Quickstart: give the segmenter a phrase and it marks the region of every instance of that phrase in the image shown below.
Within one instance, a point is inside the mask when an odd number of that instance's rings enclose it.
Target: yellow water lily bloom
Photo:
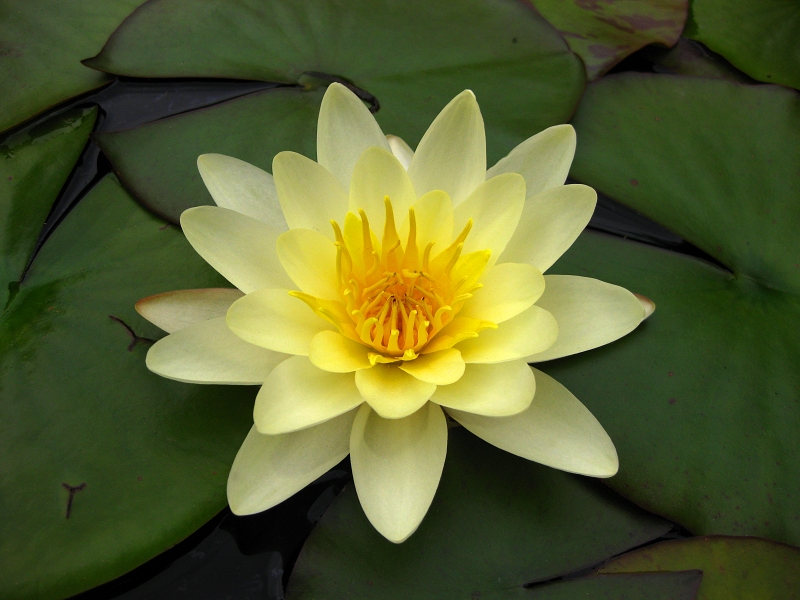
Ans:
[[[543,274],[582,232],[595,207],[596,193],[585,185],[564,185],[576,146],[571,125],[554,126],[526,140],[487,172],[483,120],[474,95],[466,90],[444,107],[413,152],[401,139],[385,135],[362,102],[343,85],[331,84],[324,97],[319,117],[316,162],[291,151],[275,156],[272,175],[232,157],[210,154],[198,158],[199,171],[217,205],[188,209],[180,219],[185,235],[197,252],[238,289],[184,290],[148,297],[136,305],[142,315],[169,333],[148,351],[147,366],[162,376],[190,383],[261,385],[255,404],[253,426],[233,463],[228,482],[228,498],[234,514],[258,513],[288,498],[350,454],[356,491],[369,520],[389,541],[402,542],[416,530],[430,506],[442,472],[447,446],[447,415],[484,440],[517,455],[569,472],[609,478],[619,469],[615,447],[600,424],[572,394],[553,379],[527,365],[596,348],[630,332],[646,317],[643,303],[625,289],[589,278]]]

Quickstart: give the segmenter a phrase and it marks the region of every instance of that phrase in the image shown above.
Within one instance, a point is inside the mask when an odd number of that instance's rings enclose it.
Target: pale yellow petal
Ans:
[[[352,172],[357,160],[367,148],[374,146],[390,151],[389,145],[374,117],[359,98],[342,84],[332,83],[328,87],[322,102],[319,115],[317,133],[317,152],[318,162],[334,175],[345,188],[349,187]]]
[[[459,315],[444,327],[420,352],[425,354],[436,352],[452,347],[456,344],[464,340],[477,337],[480,331],[490,328],[495,328],[497,324]]]
[[[311,342],[309,356],[311,362],[320,369],[336,373],[347,373],[372,367],[367,354],[371,349],[364,345],[350,339],[335,331],[322,331],[315,335]]]
[[[441,409],[435,404],[428,403],[416,412],[402,419],[383,419],[367,405],[360,407],[352,429],[350,447],[354,483],[360,502],[369,521],[384,537],[395,543],[402,543],[416,530],[430,507],[441,477],[447,449],[447,423]]]
[[[244,161],[232,157],[219,154],[205,154],[198,157],[197,165],[202,179],[217,206],[234,210],[268,224],[281,231],[288,229],[279,201],[274,180],[272,175]]]
[[[366,213],[372,229],[381,233],[386,215],[384,197],[389,197],[393,208],[395,218],[399,223],[406,216],[408,209],[416,200],[414,189],[406,171],[398,160],[388,151],[381,148],[373,147],[366,150],[355,165],[350,187],[349,202],[349,210],[356,215],[361,208]],[[343,214],[337,220],[341,221]]]
[[[307,357],[295,356],[289,358],[277,366],[266,379],[257,396],[254,409],[254,421],[259,433],[274,435],[300,430],[322,423],[347,412],[363,403],[363,399],[356,388],[353,375],[327,372],[313,366]]]
[[[342,219],[347,210],[348,201],[347,189],[329,172],[321,165],[299,154],[292,152],[280,152],[273,160],[273,171],[277,192],[286,221],[291,229],[307,229],[315,231],[333,240],[333,231],[330,221]]]
[[[463,253],[487,249],[492,251],[489,264],[494,264],[502,253],[517,227],[525,202],[525,183],[522,177],[513,173],[507,173],[493,178],[480,184],[465,200],[454,208],[454,231],[460,232],[471,218],[474,223],[464,243]]]
[[[236,287],[245,293],[269,287],[290,287],[291,282],[278,259],[276,251],[276,242],[281,232],[272,226],[232,210],[218,207],[200,206],[183,211],[180,221],[185,237],[202,258]]]
[[[282,233],[277,241],[277,255],[285,271],[297,287],[302,291],[313,296],[333,300],[341,300],[336,280],[336,248],[333,242],[320,233],[306,229],[295,229]]]
[[[487,271],[480,280],[482,287],[473,292],[473,297],[466,301],[458,315],[497,323],[501,323],[521,313],[535,303],[541,296],[545,288],[545,280],[540,271],[531,265],[514,263],[503,263],[495,266]]]
[[[227,312],[227,326],[241,339],[261,347],[288,354],[308,356],[309,345],[316,334],[324,330],[333,330],[334,326],[320,317],[302,300],[289,295],[289,290],[281,289],[266,289],[251,293],[236,301]]]
[[[595,209],[597,196],[595,191],[588,186],[576,184],[552,188],[528,199],[525,204],[518,226],[500,258],[500,262],[530,263],[544,273],[570,247],[587,225]]]
[[[438,386],[430,401],[447,408],[480,415],[496,417],[513,415],[527,409],[534,397],[536,382],[532,370],[523,359],[494,364],[468,364],[462,378],[450,385]]]
[[[448,413],[471,432],[497,447],[527,459],[564,471],[601,478],[614,476],[619,468],[618,457],[612,441],[601,425],[583,404],[562,385],[547,375],[534,369],[537,386],[533,401],[525,411],[509,417],[487,417],[448,408]]]
[[[386,138],[392,153],[400,162],[406,170],[409,168],[414,152],[406,142],[401,138],[387,133]]]
[[[630,292],[624,288],[594,279],[576,276],[556,275],[545,275],[545,292],[536,304],[553,314],[558,324],[558,338],[554,344],[546,349],[528,356],[528,362],[540,362],[578,353],[610,343],[633,331],[645,317],[645,310],[640,301]]]
[[[449,348],[441,351],[422,355],[413,360],[401,362],[399,368],[409,374],[422,381],[438,385],[447,385],[458,381],[465,372],[465,364],[458,349]]]
[[[351,428],[357,411],[353,410],[317,426],[295,432],[277,435],[261,435],[253,425],[237,454],[228,477],[227,496],[232,512],[237,515],[250,515],[272,508],[304,488],[335,466],[349,454]]]
[[[373,368],[355,371],[355,382],[361,395],[380,416],[387,419],[397,419],[405,417],[415,412],[426,403],[436,389],[436,385],[422,381],[403,371],[395,364],[376,364]]]
[[[466,363],[496,363],[523,358],[552,346],[559,334],[558,326],[554,317],[547,311],[535,304],[518,315],[498,325],[498,329],[487,329],[479,333],[478,337],[459,342],[458,347]]]
[[[528,198],[550,188],[563,185],[567,177],[574,156],[576,145],[575,131],[571,125],[557,125],[544,130],[521,143],[487,172],[486,177],[488,179],[502,173],[514,172],[522,175],[526,180]]]
[[[486,179],[486,143],[483,119],[474,95],[470,90],[465,90],[450,102],[439,114],[425,133],[415,152],[408,170],[416,192],[421,195],[433,190],[442,190],[448,193],[455,207]]]
[[[429,243],[434,242],[434,255],[448,247],[452,241],[453,235],[453,209],[450,197],[444,191],[432,191],[422,196],[413,206],[415,214],[417,232],[416,238],[421,256],[425,248]],[[406,215],[399,233],[400,237],[404,245],[408,238],[410,226],[409,220]]]
[[[208,288],[171,291],[147,297],[137,302],[135,308],[140,315],[166,332],[172,333],[195,323],[219,317],[224,317],[231,304],[243,296],[242,292],[234,288]]]
[[[179,330],[158,341],[149,349],[146,360],[148,369],[166,378],[188,383],[244,385],[263,383],[272,370],[288,356],[247,343],[228,329],[224,316],[192,324]]]

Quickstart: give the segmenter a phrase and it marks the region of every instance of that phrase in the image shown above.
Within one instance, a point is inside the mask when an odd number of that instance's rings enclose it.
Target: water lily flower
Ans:
[[[447,446],[448,416],[482,439],[511,453],[561,470],[597,477],[612,477],[619,467],[614,445],[598,421],[565,387],[528,364],[587,351],[625,336],[645,318],[645,305],[625,289],[590,278],[542,274],[568,249],[588,222],[596,203],[596,192],[585,185],[564,185],[575,150],[575,132],[569,124],[552,127],[526,140],[487,171],[484,125],[474,94],[467,90],[451,101],[431,124],[415,151],[398,138],[386,136],[362,102],[342,84],[330,85],[318,115],[317,162],[290,151],[275,156],[272,175],[234,158],[209,153],[198,158],[199,171],[217,205],[185,210],[180,223],[193,248],[237,289],[182,290],[149,297],[136,304],[140,314],[169,333],[148,351],[147,366],[158,375],[189,383],[261,385],[254,406],[254,424],[232,466],[226,491],[234,514],[251,514],[270,508],[302,489],[350,454],[355,488],[368,519],[384,537],[399,544],[416,530],[430,506],[442,472]]]

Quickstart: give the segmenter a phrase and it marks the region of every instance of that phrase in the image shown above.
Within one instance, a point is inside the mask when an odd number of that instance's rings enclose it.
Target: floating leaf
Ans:
[[[584,68],[559,35],[530,7],[517,0],[406,0],[209,0],[200,4],[192,0],[153,0],[131,15],[115,33],[101,53],[86,64],[117,74],[144,77],[217,77],[280,81],[315,88],[341,77],[351,81],[381,106],[376,117],[386,133],[399,135],[414,147],[437,114],[456,95],[468,87],[477,95],[485,118],[490,165],[525,138],[551,125],[568,120],[584,88]],[[241,119],[250,120],[247,140],[269,139],[288,108],[288,98],[281,107],[256,117],[240,113]],[[144,133],[138,146],[119,143],[120,152],[158,155],[164,170],[176,162],[154,142],[147,147]],[[132,157],[120,171],[124,180],[140,193],[147,183],[129,171]],[[305,138],[316,122],[299,126],[290,148],[314,143]],[[273,156],[265,150],[258,164],[269,163]],[[204,193],[192,202],[207,201]],[[298,112],[308,105],[298,100]],[[213,146],[205,152],[222,152]],[[153,206],[151,196],[141,196]],[[199,130],[209,126],[193,123]]]
[[[225,506],[225,483],[231,462],[251,423],[255,388],[185,385],[155,376],[146,369],[144,359],[150,340],[162,334],[135,313],[133,304],[142,297],[167,290],[220,285],[222,280],[196,255],[179,231],[147,213],[127,195],[112,175],[99,183],[54,232],[37,256],[13,299],[0,318],[0,473],[0,556],[0,596],[4,598],[61,598],[85,590],[124,573],[181,540]]]
[[[605,426],[619,451],[621,470],[608,484],[637,504],[680,523],[696,534],[756,535],[795,544],[800,543],[800,448],[796,442],[800,421],[800,351],[795,337],[800,325],[800,248],[796,243],[800,214],[796,200],[800,189],[800,117],[796,92],[770,86],[746,86],[725,81],[688,77],[623,74],[592,84],[574,121],[580,141],[572,175],[667,226],[724,263],[734,272],[697,260],[617,240],[585,235],[552,270],[597,277],[651,297],[659,309],[639,330],[607,348],[542,366],[580,398]]]
[[[101,86],[111,80],[108,76],[81,65],[80,61],[97,53],[114,30],[143,0],[82,0],[78,2],[65,2],[61,0],[4,0],[0,22],[0,85],[4,91],[0,103],[0,131],[5,130],[63,101]]]
[[[29,262],[46,219],[59,192],[66,181],[87,141],[95,121],[97,108],[83,108],[60,113],[35,123],[5,139],[0,146],[0,247],[2,254],[0,260],[0,306],[5,307],[11,294],[16,292],[18,280]]]
[[[557,471],[517,457],[485,443],[459,427],[449,431],[448,455],[440,485],[430,510],[416,533],[400,546],[387,541],[368,523],[352,486],[343,492],[327,511],[307,541],[292,573],[288,591],[291,598],[349,597],[417,598],[476,597],[533,581],[546,580],[591,565],[664,534],[671,525],[617,498],[597,481]]]
[[[624,58],[648,44],[658,43],[669,47],[677,43],[687,17],[688,0],[530,0],[541,14],[561,32],[571,49],[583,59],[589,79],[593,80],[598,78]]]
[[[800,88],[800,4],[795,0],[693,0],[691,13],[684,35],[701,42],[730,61],[735,66],[757,80]]]
[[[797,598],[800,587],[800,549],[756,538],[712,536],[685,540],[667,541],[622,555],[600,569],[599,573],[625,573],[659,571],[676,571],[686,569],[701,569],[704,573],[696,600],[729,600],[733,598],[763,598],[788,599]]]

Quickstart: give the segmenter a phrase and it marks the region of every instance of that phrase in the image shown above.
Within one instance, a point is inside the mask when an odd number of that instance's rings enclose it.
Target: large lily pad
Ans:
[[[0,146],[0,306],[5,307],[11,294],[17,290],[17,282],[29,262],[41,231],[50,210],[86,143],[95,121],[97,108],[83,108],[57,114],[33,124],[5,139]]]
[[[101,86],[111,80],[108,76],[83,66],[80,61],[97,53],[114,30],[144,0],[86,0],[67,2],[60,0],[4,0],[0,13],[0,86],[4,90],[0,102],[0,131],[5,130],[65,100]]]
[[[180,232],[144,211],[110,175],[95,187],[45,243],[0,320],[0,511],[4,515],[0,527],[0,595],[4,598],[60,598],[82,591],[124,573],[190,534],[225,505],[225,482],[230,464],[251,423],[254,388],[185,385],[155,376],[146,369],[144,359],[150,340],[161,333],[136,315],[133,305],[141,297],[171,289],[221,285],[223,280],[196,255]]]
[[[655,43],[670,47],[677,43],[687,17],[688,0],[530,0],[544,17],[560,31],[572,50],[579,55],[585,64],[588,77],[593,80],[598,78],[624,58],[648,44]]]
[[[794,337],[800,323],[800,298],[769,289],[697,259],[598,234],[585,233],[551,271],[595,277],[621,285],[654,299],[658,309],[639,329],[611,346],[539,366],[566,386],[589,407],[611,436],[620,455],[620,472],[607,482],[616,490],[647,509],[677,521],[696,534],[713,533],[761,536],[796,544],[800,541],[800,452],[796,440],[800,424],[800,351]]]
[[[697,600],[723,600],[764,598],[797,599],[800,595],[800,549],[755,538],[712,536],[685,540],[664,542],[634,551],[619,557],[600,569],[599,573],[625,573],[663,571],[677,571],[685,569],[702,569],[703,577]]]
[[[508,454],[482,441],[460,428],[449,430],[448,454],[441,482],[429,512],[415,535],[398,546],[385,539],[368,523],[352,486],[340,495],[324,515],[303,548],[290,578],[288,598],[457,598],[482,597],[531,582],[550,579],[589,566],[664,534],[672,526],[622,500],[595,481],[550,469]]]
[[[289,87],[258,92],[214,106],[171,117],[146,125],[115,133],[95,134],[94,138],[111,161],[123,182],[140,200],[154,211],[175,223],[184,209],[203,204],[214,204],[201,179],[197,167],[197,156],[209,152],[232,155],[271,172],[272,157],[282,150],[292,150],[308,156],[315,156],[316,121],[322,96],[321,91],[307,92]]]
[[[794,0],[693,0],[691,12],[684,35],[701,42],[726,58],[734,65],[752,77],[761,81],[785,85],[800,89],[800,5]]]
[[[265,80],[318,85],[328,82],[320,73],[347,79],[376,98],[381,108],[376,115],[385,132],[401,136],[414,146],[440,109],[466,87],[475,91],[486,120],[489,161],[496,161],[523,139],[551,125],[569,119],[584,87],[584,67],[559,35],[532,7],[516,0],[403,0],[210,0],[200,3],[193,0],[151,0],[124,22],[97,57],[86,63],[110,73],[142,77],[216,77]],[[267,138],[269,130],[259,132]]]
[[[592,85],[574,122],[580,142],[572,175],[668,226],[722,262],[727,268],[618,240],[585,235],[552,270],[598,277],[644,294],[655,301],[659,309],[639,330],[609,347],[542,367],[584,401],[608,430],[620,454],[621,472],[608,483],[638,504],[678,522],[697,534],[755,535],[795,544],[800,543],[800,449],[796,441],[800,423],[800,352],[795,333],[800,327],[800,249],[797,245],[800,136],[797,94],[788,90],[698,78],[625,74]]]

